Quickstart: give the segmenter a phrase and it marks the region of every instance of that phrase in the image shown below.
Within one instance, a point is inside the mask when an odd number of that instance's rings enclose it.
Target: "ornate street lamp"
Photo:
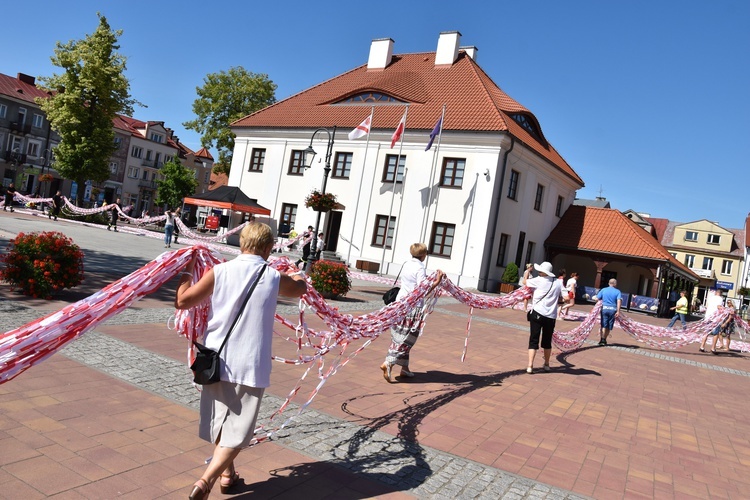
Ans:
[[[315,130],[311,137],[310,144],[303,152],[303,162],[306,169],[312,167],[314,158],[317,155],[312,146],[315,136],[320,132],[324,132],[328,135],[328,140],[324,166],[324,175],[322,183],[321,193],[325,195],[326,191],[327,181],[331,168],[330,163],[336,130],[335,125],[332,132],[325,128],[319,128]],[[318,211],[316,218],[315,228],[311,243],[311,253],[309,257],[309,266],[305,266],[307,270],[317,259],[317,240],[319,232],[319,226],[322,212]]]

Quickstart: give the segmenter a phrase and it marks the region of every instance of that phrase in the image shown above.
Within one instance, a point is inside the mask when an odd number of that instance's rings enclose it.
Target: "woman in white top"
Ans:
[[[273,234],[270,227],[261,223],[250,223],[240,233],[241,254],[232,261],[221,263],[205,273],[199,281],[191,286],[190,281],[193,272],[194,258],[181,275],[174,306],[179,309],[189,309],[211,296],[211,305],[204,345],[218,351],[234,319],[242,312],[220,355],[220,382],[203,386],[200,404],[199,436],[215,445],[213,457],[203,475],[194,485],[189,498],[194,500],[206,498],[219,475],[222,493],[229,491],[239,478],[234,468],[234,460],[241,448],[248,446],[252,439],[264,389],[270,385],[271,359],[271,346],[277,296],[299,297],[307,291],[305,279],[299,275],[288,276],[265,266],[274,244]],[[259,275],[258,283],[244,310],[240,310],[246,294]]]
[[[392,384],[391,372],[394,365],[401,365],[400,377],[414,377],[414,373],[409,370],[409,359],[410,351],[419,336],[423,317],[423,304],[420,302],[411,310],[400,324],[390,329],[392,340],[384,362],[381,366],[385,380]],[[422,243],[413,243],[410,248],[412,259],[404,263],[400,276],[400,290],[396,297],[397,301],[409,295],[427,276],[424,264],[427,254],[427,246]],[[437,270],[437,280],[430,290],[432,290],[440,283],[444,274],[441,270]]]
[[[174,227],[175,221],[174,223],[175,216],[174,212],[170,210],[165,212],[166,217],[165,226],[165,248],[171,247],[171,243]]]
[[[540,332],[541,334],[541,346],[544,352],[544,371],[550,371],[549,363],[552,345],[552,340],[557,314],[557,307],[562,291],[561,281],[555,278],[552,266],[548,261],[541,264],[534,264],[534,268],[540,275],[535,278],[529,278],[529,271],[524,272],[524,285],[534,289],[532,307],[529,318],[530,324],[530,335],[528,349],[528,360],[527,373],[533,373],[533,362],[540,344]]]
[[[566,284],[566,289],[563,295],[563,299],[565,303],[561,306],[560,311],[560,316],[566,316],[569,309],[573,307],[575,303],[575,295],[577,284],[577,273],[573,272],[568,280]]]

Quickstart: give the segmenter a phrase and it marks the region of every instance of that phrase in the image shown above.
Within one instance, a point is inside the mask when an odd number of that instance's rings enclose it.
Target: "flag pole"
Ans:
[[[349,243],[349,249],[347,257],[347,264],[351,266],[350,260],[357,217],[357,215],[362,188],[363,188],[362,183],[364,175],[364,171],[366,167],[366,163],[369,144],[370,134],[372,127],[372,123],[374,116],[374,106],[371,107],[370,126],[368,130],[365,151],[363,160],[359,186],[355,207],[354,216],[352,222],[352,228]]]
[[[384,236],[383,249],[380,266],[381,274],[383,274],[388,235],[390,224],[390,220],[395,197],[395,193],[400,163],[401,154],[403,146],[403,139],[406,129],[406,124],[408,116],[409,104],[406,104],[406,108],[403,117],[404,125],[404,129],[401,135],[400,140],[399,150],[396,161],[394,173],[394,177],[391,200],[385,232]],[[397,223],[394,228],[394,236],[392,244],[392,260],[395,254],[395,249],[397,230]],[[407,169],[405,166],[402,182],[402,194],[404,191],[405,181],[406,179]]]
[[[442,108],[442,112],[440,122],[440,128],[438,136],[438,143],[433,153],[432,165],[430,177],[430,188],[428,198],[428,203],[423,218],[420,234],[420,242],[423,242],[426,237],[427,226],[429,219],[429,214],[432,204],[432,198],[435,180],[434,181],[435,172],[443,126],[446,107],[445,103]]]
[[[435,206],[434,211],[433,222],[436,216],[439,200],[440,190],[438,189],[435,196],[435,200],[434,204]],[[438,157],[440,148],[442,136],[443,125],[441,122],[441,128],[436,149],[435,156]],[[429,213],[430,211],[428,206],[428,211],[427,218],[424,230],[425,232],[425,238],[426,236],[426,232],[429,225],[429,219],[430,221]],[[429,261],[430,252],[428,251],[427,259],[426,257],[425,262],[426,267]],[[445,104],[444,107],[445,110]]]

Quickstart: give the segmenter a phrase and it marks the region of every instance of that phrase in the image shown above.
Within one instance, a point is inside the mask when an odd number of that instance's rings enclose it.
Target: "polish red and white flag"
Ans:
[[[402,136],[404,132],[406,119],[408,111],[408,108],[404,114],[392,136],[391,145],[392,149]]]

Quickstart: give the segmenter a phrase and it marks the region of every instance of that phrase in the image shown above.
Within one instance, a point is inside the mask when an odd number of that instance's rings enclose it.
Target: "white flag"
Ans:
[[[348,134],[349,140],[354,140],[365,136],[369,134],[370,132],[372,117],[372,112],[367,118]]]

